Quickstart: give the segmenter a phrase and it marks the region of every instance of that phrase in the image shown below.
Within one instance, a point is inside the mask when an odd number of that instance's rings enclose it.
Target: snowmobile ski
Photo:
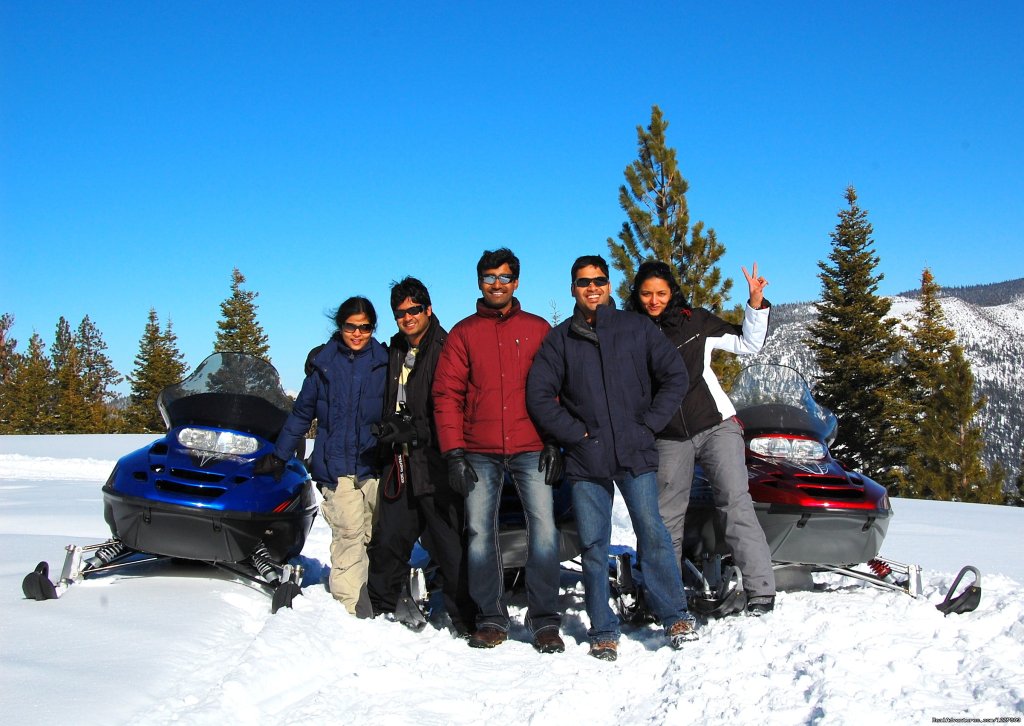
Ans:
[[[952,613],[959,614],[973,611],[979,606],[981,597],[981,575],[978,569],[969,565],[963,567],[954,580],[942,602],[936,605],[937,609],[945,615]],[[967,573],[971,573],[975,576],[973,582],[965,587],[959,594],[954,595],[962,579]]]

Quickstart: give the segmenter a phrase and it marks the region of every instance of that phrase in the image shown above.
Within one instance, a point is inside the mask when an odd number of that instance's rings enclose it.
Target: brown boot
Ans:
[[[493,648],[503,643],[507,638],[507,633],[494,626],[486,625],[479,628],[469,639],[469,646],[476,648]]]
[[[613,641],[600,641],[591,643],[589,654],[597,659],[607,661],[615,661],[617,658],[617,642]]]
[[[536,634],[533,641],[533,647],[542,654],[561,653],[565,651],[565,645],[557,629],[552,627],[544,629]]]

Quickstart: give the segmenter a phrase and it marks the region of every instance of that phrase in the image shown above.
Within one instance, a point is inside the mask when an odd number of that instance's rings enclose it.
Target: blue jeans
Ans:
[[[522,503],[525,515],[528,552],[525,569],[528,609],[526,625],[534,634],[551,627],[559,628],[561,617],[558,608],[560,567],[558,534],[554,519],[552,488],[544,483],[544,473],[538,471],[539,452],[530,452],[507,456],[467,452],[466,459],[479,476],[466,497],[466,513],[468,534],[468,567],[470,595],[479,609],[477,627],[492,626],[507,632],[510,621],[504,598],[504,579],[498,536],[500,495],[507,471]]]
[[[688,616],[679,563],[676,559],[669,534],[659,515],[657,477],[654,471],[634,477],[627,475],[615,480],[577,481],[572,483],[573,505],[582,548],[583,579],[585,590],[585,606],[592,625],[587,632],[591,642],[617,641],[620,633],[619,620],[609,605],[609,551],[614,482],[624,500],[637,538],[637,550],[642,553],[643,589],[653,613],[666,629]]]

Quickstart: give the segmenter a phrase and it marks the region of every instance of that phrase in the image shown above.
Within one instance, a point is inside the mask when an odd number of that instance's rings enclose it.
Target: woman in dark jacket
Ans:
[[[717,349],[743,355],[758,353],[767,338],[770,303],[762,296],[767,281],[758,275],[756,262],[750,275],[742,268],[750,289],[742,326],[730,323],[702,308],[689,307],[669,266],[661,261],[647,261],[640,266],[633,282],[627,309],[648,315],[676,347],[689,373],[689,389],[682,404],[667,426],[657,434],[658,456],[659,511],[671,535],[677,558],[681,557],[685,515],[688,506],[695,461],[699,461],[711,485],[716,508],[725,532],[725,539],[742,574],[750,614],[759,615],[774,609],[775,581],[767,541],[757,521],[748,487],[743,432],[735,417],[736,411],[710,366],[712,350]]]
[[[371,615],[366,590],[368,564],[367,551],[378,502],[379,470],[376,439],[371,432],[371,426],[381,421],[387,376],[388,355],[385,347],[372,337],[378,320],[372,303],[364,297],[352,297],[341,303],[334,316],[337,329],[328,342],[311,353],[307,366],[309,370],[292,410],[277,440],[275,452],[260,462],[266,468],[281,468],[302,440],[315,418],[318,424],[310,471],[323,495],[322,514],[332,530],[330,588],[332,594],[351,614]]]

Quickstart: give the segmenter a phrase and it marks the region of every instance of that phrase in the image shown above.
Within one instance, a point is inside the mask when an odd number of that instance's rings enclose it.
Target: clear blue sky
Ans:
[[[1024,171],[1024,4],[1018,2],[500,3],[39,2],[0,0],[0,312],[12,313],[21,351],[34,329],[50,344],[59,315],[76,325],[86,313],[100,326],[116,368],[129,374],[150,307],[172,322],[190,367],[209,353],[234,265],[246,275],[286,387],[298,388],[305,352],[332,331],[326,313],[351,294],[367,294],[381,313],[380,339],[393,335],[387,296],[389,282],[411,273],[428,283],[439,319],[449,327],[474,309],[476,261],[482,250],[509,245],[523,261],[520,295],[524,307],[544,316],[571,311],[567,269],[578,254],[603,253],[625,219],[616,198],[625,167],[636,157],[636,126],[648,124],[652,104],[661,106],[686,179],[692,221],[703,220],[727,247],[722,271],[742,285],[741,266],[758,260],[776,303],[818,298],[817,260],[826,258],[846,185],[854,184],[874,226],[884,295],[915,287],[926,264],[944,286],[986,283],[1021,277]]]

